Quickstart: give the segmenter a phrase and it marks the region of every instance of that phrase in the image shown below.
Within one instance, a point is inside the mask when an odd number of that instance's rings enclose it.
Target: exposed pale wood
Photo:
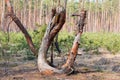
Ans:
[[[39,50],[38,59],[38,67],[40,71],[41,72],[45,74],[52,73],[50,74],[57,73],[65,73],[69,74],[73,72],[74,71],[73,66],[75,59],[76,58],[78,49],[80,42],[79,43],[81,35],[83,31],[84,23],[86,16],[86,11],[81,11],[79,23],[78,28],[79,26],[77,35],[74,40],[73,45],[70,52],[68,56],[68,58],[66,62],[61,68],[60,70],[57,69],[52,67],[47,63],[46,54],[50,45],[52,42],[57,33],[59,32],[63,25],[65,21],[65,10],[60,12],[59,10],[60,13],[59,22],[56,27],[54,24],[54,26],[52,25],[53,26],[49,25],[53,23],[52,22],[53,21],[55,20],[52,20],[51,19],[51,23],[49,24],[45,34],[41,45]],[[50,29],[52,26],[53,28],[50,30]],[[55,15],[52,19],[54,19]],[[61,10],[63,10],[62,8]]]
[[[73,67],[74,63],[75,60],[77,55],[80,42],[79,43],[80,39],[80,38],[82,34],[84,25],[85,25],[86,11],[84,10],[82,10],[80,15],[80,19],[78,25],[78,32],[74,40],[73,45],[69,54],[66,62],[62,67],[63,71],[68,74],[72,73],[74,71]]]
[[[38,67],[39,71],[43,73],[44,74],[62,73],[66,73],[69,74],[74,70],[73,67],[74,62],[76,58],[80,42],[79,43],[81,35],[83,31],[83,29],[85,22],[86,15],[86,11],[81,11],[80,18],[78,26],[78,31],[73,43],[73,45],[70,52],[68,56],[68,58],[66,62],[61,68],[60,70],[53,67],[49,65],[46,58],[47,58],[46,55],[50,46],[53,41],[55,37],[59,32],[63,26],[65,22],[66,18],[66,9],[63,7],[59,6],[58,8],[54,9],[53,10],[50,23],[49,23],[44,36],[41,44],[40,47],[38,54]],[[18,26],[25,36],[26,39],[31,49],[35,54],[36,52],[36,51],[33,44],[32,40],[30,36],[20,21],[16,16],[14,13],[13,8],[10,3],[10,0],[5,0],[7,7],[9,15],[12,19]],[[64,0],[66,1],[68,0]],[[65,5],[66,7],[66,4]]]

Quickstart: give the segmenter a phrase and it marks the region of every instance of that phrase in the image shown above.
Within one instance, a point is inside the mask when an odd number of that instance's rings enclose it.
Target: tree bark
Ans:
[[[83,28],[85,24],[86,12],[87,11],[82,10],[80,15],[80,19],[78,25],[78,31],[73,43],[73,45],[70,52],[68,56],[68,58],[66,62],[62,67],[63,71],[68,74],[71,74],[74,70],[73,65],[77,55],[78,49],[80,44],[79,40],[80,42],[80,38],[83,32]],[[78,16],[77,14],[76,16]]]
[[[46,57],[46,53],[47,53],[49,47],[57,33],[59,32],[65,22],[66,12],[64,11],[59,11],[61,12],[56,12],[54,17],[52,18],[52,22],[50,22],[47,29],[43,39],[42,42],[42,43],[39,50],[38,57],[38,67],[41,73],[42,72],[45,74],[60,73],[65,73],[69,74],[73,72],[74,71],[73,66],[75,59],[77,55],[77,52],[79,47],[80,41],[79,43],[81,35],[83,31],[84,23],[86,16],[86,11],[82,11],[81,13],[78,28],[79,26],[78,31],[77,36],[76,36],[74,41],[73,44],[72,48],[68,56],[68,58],[66,62],[61,68],[60,70],[52,67],[48,64]],[[55,23],[53,22],[56,16],[56,14],[60,14],[59,20],[57,25],[55,27]],[[64,10],[63,8],[62,10]],[[53,25],[50,25],[51,24]]]
[[[42,14],[43,6],[42,8],[43,4],[43,0],[41,0],[40,3],[40,25],[42,25]]]
[[[38,67],[39,71],[43,73],[44,74],[62,73],[66,73],[69,74],[74,71],[73,66],[75,59],[77,55],[77,52],[79,47],[80,41],[79,43],[81,35],[83,31],[83,29],[85,22],[84,23],[86,16],[86,11],[82,11],[80,15],[80,18],[78,28],[78,32],[73,43],[73,45],[70,52],[68,56],[68,58],[66,62],[61,68],[62,69],[57,69],[49,65],[46,58],[47,58],[46,55],[50,46],[54,39],[54,38],[59,32],[63,26],[65,22],[66,18],[66,8],[65,8],[61,6],[60,6],[57,8],[52,10],[52,14],[50,15],[52,15],[50,23],[49,23],[44,36],[41,44],[40,47],[38,54]],[[14,13],[13,9],[10,3],[10,0],[5,0],[5,4],[6,3],[9,14],[9,15],[12,19],[18,26],[25,36],[26,39],[33,53],[36,53],[36,51],[33,44],[32,40],[30,36],[20,21],[16,16]],[[68,0],[64,0],[66,1]]]
[[[52,18],[48,26],[43,39],[39,50],[38,57],[38,67],[41,73],[42,72],[46,74],[57,73],[61,73],[61,70],[59,70],[50,66],[47,62],[46,58],[46,54],[49,48],[49,47],[51,44],[53,40],[56,35],[60,30],[63,26],[65,22],[66,14],[65,8],[64,10],[62,7],[62,11],[58,12],[57,13],[55,9],[53,10],[52,11]],[[59,15],[59,17],[57,16],[55,15]]]
[[[31,38],[29,34],[25,28],[24,27],[20,20],[18,18],[14,13],[13,8],[10,2],[10,0],[5,0],[6,6],[7,4],[8,16],[10,16],[12,19],[17,25],[24,35],[29,46],[31,50],[34,54],[35,55],[37,55],[37,53]]]
[[[2,1],[3,5],[2,3],[2,8],[1,21],[1,31],[4,31],[5,25],[5,1],[4,0]]]

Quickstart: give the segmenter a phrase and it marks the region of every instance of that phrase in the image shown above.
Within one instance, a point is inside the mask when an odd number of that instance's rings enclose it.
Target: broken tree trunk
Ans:
[[[34,54],[35,55],[37,56],[37,52],[32,41],[31,37],[21,22],[18,18],[14,13],[13,7],[12,6],[10,2],[10,0],[5,0],[5,2],[7,6],[8,13],[7,16],[10,16],[12,19],[17,25],[24,35],[29,46],[31,50]]]
[[[50,66],[47,61],[46,56],[46,52],[47,54],[48,49],[54,38],[60,30],[65,22],[65,17],[66,13],[64,9],[58,9],[62,11],[57,12],[59,11],[54,11],[56,12],[54,16],[51,20],[51,21],[48,26],[46,32],[42,41],[42,43],[39,50],[38,57],[38,67],[41,73],[42,72],[45,74],[60,73],[66,73],[68,74],[72,72],[73,70],[73,65],[77,54],[78,48],[80,43],[79,43],[81,35],[83,31],[84,23],[84,21],[86,17],[86,11],[83,11],[81,14],[79,24],[81,25],[78,25],[79,29],[78,30],[77,36],[76,36],[74,41],[73,44],[72,48],[68,56],[68,58],[66,62],[61,68],[60,70],[59,70],[55,68]],[[58,17],[57,19],[55,18]],[[59,18],[58,16],[59,14]]]
[[[83,28],[85,23],[86,13],[86,11],[84,10],[82,10],[80,15],[80,19],[78,23],[78,31],[76,36],[74,40],[72,48],[68,56],[68,58],[66,62],[62,67],[62,69],[63,69],[65,73],[69,74],[73,72],[74,71],[73,64],[74,66],[74,62],[76,58],[78,50],[80,44],[79,40],[80,42],[80,38],[83,32]],[[77,14],[77,16],[78,16],[78,15]]]
[[[61,68],[60,70],[53,67],[49,65],[46,58],[47,58],[46,55],[50,46],[53,41],[54,37],[56,36],[63,26],[65,22],[66,16],[66,8],[63,7],[58,7],[60,8],[53,9],[52,12],[52,17],[50,22],[47,28],[41,44],[38,54],[38,69],[45,74],[61,73],[65,73],[70,74],[73,70],[73,65],[77,54],[78,48],[80,43],[79,43],[81,35],[83,31],[84,23],[84,21],[86,17],[86,11],[82,11],[81,16],[80,14],[80,19],[78,27],[79,27],[78,30],[77,36],[76,36],[74,41],[73,44],[72,48],[68,56],[68,58],[66,62]],[[6,3],[9,14],[8,14],[12,19],[18,26],[25,36],[26,39],[29,45],[31,50],[32,50],[32,52],[36,54],[36,51],[33,44],[32,40],[30,36],[20,21],[16,16],[14,13],[13,9],[10,3],[10,0],[5,0],[5,4]],[[66,1],[68,0],[64,0]],[[64,3],[66,4],[66,2]],[[64,6],[66,7],[66,5]]]

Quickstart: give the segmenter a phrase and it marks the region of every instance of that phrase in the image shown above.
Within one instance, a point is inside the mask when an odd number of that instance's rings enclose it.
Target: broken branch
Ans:
[[[37,56],[37,52],[35,48],[32,40],[31,37],[21,22],[18,18],[14,13],[13,7],[12,6],[10,2],[10,0],[5,0],[6,6],[7,4],[8,16],[10,16],[12,19],[17,25],[24,35],[29,46],[31,50],[34,54],[35,55]]]

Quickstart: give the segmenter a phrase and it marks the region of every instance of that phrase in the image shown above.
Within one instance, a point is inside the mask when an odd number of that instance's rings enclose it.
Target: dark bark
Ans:
[[[53,56],[53,48],[55,47],[57,50],[59,55],[60,55],[61,51],[58,44],[58,33],[55,37],[54,41],[52,42],[50,50],[51,50],[50,57],[51,60],[50,65],[54,66],[53,61],[54,61],[53,58],[54,54]]]
[[[18,18],[14,13],[12,5],[10,4],[10,0],[5,0],[5,2],[7,6],[8,14],[6,14],[12,18],[12,19],[16,24],[22,32],[24,35],[29,46],[31,50],[34,54],[35,55],[37,55],[37,52],[32,41],[31,37],[21,22]]]
[[[57,34],[54,41],[55,46],[59,54],[61,53],[61,51],[59,47],[58,40],[58,34]]]
[[[51,52],[50,56],[51,60],[51,66],[53,66],[53,42],[51,45]]]

